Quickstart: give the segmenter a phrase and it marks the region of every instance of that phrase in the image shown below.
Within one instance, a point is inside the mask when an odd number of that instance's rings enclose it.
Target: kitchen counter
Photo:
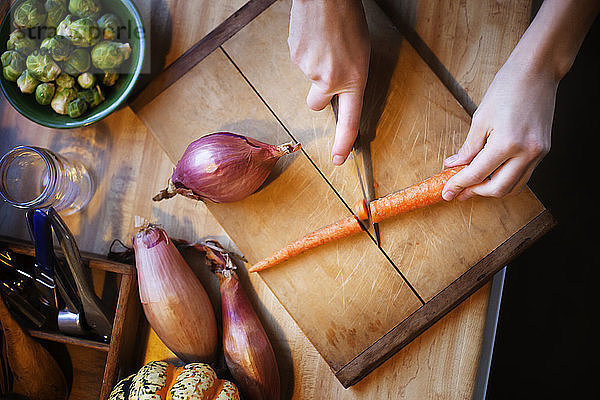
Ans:
[[[130,107],[124,107],[96,125],[80,129],[64,131],[43,128],[23,118],[3,98],[0,102],[0,151],[4,152],[15,145],[28,144],[45,147],[60,152],[77,153],[94,174],[96,192],[86,211],[64,218],[75,235],[82,250],[105,255],[113,238],[128,242],[133,232],[133,219],[138,214],[166,227],[171,236],[191,241],[214,237],[227,247],[235,249],[234,245],[204,204],[177,197],[157,204],[148,200],[165,185],[174,165],[147,128]],[[491,283],[483,287],[365,378],[349,389],[344,389],[316,350],[259,276],[242,273],[241,277],[273,343],[278,358],[285,397],[299,399],[326,398],[338,399],[379,398],[469,398],[473,396],[481,351]],[[457,87],[462,87],[474,105],[480,101],[485,89],[528,24],[530,2],[514,1],[498,10],[492,10],[493,2],[471,0],[458,6],[455,2],[406,2],[402,9],[382,2],[383,7],[394,21],[408,21],[445,67]],[[170,64],[241,6],[244,2],[180,2],[168,0],[152,8],[151,48],[162,56],[163,63]],[[0,207],[1,235],[28,239],[22,212],[2,203]],[[174,357],[149,329],[140,341],[140,361]],[[154,30],[170,30],[170,40],[167,44]],[[203,279],[213,293],[216,286],[206,275]],[[497,41],[495,29],[501,29],[502,41]]]

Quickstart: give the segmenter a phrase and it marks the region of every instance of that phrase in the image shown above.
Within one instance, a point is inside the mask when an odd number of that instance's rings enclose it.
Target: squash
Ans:
[[[152,361],[143,366],[138,372],[118,382],[113,389],[108,400],[186,400],[190,399],[199,400],[241,400],[238,390],[234,384],[226,380],[219,379],[214,371],[208,364],[200,363],[190,363],[179,367],[163,361]]]

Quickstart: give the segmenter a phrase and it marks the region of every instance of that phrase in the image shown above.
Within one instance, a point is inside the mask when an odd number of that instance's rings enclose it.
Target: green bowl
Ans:
[[[145,41],[143,24],[139,12],[131,0],[100,0],[103,7],[102,12],[110,12],[118,16],[127,28],[125,41],[129,42],[133,52],[128,62],[128,73],[122,73],[115,85],[111,87],[102,87],[105,100],[101,104],[77,118],[72,118],[67,115],[59,115],[49,106],[44,106],[37,103],[33,94],[23,94],[15,82],[6,81],[0,70],[0,87],[8,100],[17,111],[29,119],[43,126],[54,128],[73,128],[87,126],[96,122],[107,116],[119,107],[126,99],[132,90],[138,78],[144,62],[145,46]],[[7,50],[6,43],[11,32],[15,29],[12,25],[11,17],[14,10],[22,1],[16,1],[4,18],[0,27],[0,54]]]

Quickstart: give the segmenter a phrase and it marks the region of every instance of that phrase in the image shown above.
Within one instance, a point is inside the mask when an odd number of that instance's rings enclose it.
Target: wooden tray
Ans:
[[[73,371],[64,371],[66,376],[72,376],[73,380],[69,399],[78,400],[106,399],[118,379],[133,371],[135,367],[136,335],[140,319],[140,306],[137,293],[136,272],[133,266],[111,261],[99,256],[82,252],[81,257],[91,267],[94,284],[94,289],[103,300],[114,300],[109,297],[116,295],[115,315],[111,337],[109,343],[69,336],[56,332],[50,332],[39,330],[28,330],[31,336],[39,339],[55,357],[61,366],[65,366],[64,357],[64,348],[60,348],[56,343],[65,344],[69,359],[66,364],[72,364]],[[34,257],[34,249],[31,243],[19,241],[9,238],[0,236],[0,247],[9,248],[12,252]],[[106,282],[114,279],[116,293],[112,290],[104,290]],[[57,248],[56,253],[60,259],[62,252]],[[108,292],[102,296],[103,291]]]

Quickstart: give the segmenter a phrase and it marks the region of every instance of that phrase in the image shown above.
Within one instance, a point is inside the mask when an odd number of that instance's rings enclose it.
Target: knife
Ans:
[[[34,266],[35,283],[43,303],[47,304],[49,294],[46,289],[52,280],[54,301],[52,305],[53,309],[58,309],[57,325],[60,331],[71,335],[80,336],[86,334],[87,328],[84,316],[82,303],[78,294],[74,279],[57,258],[54,252],[54,244],[52,232],[53,228],[50,214],[52,207],[48,211],[41,209],[33,209],[28,211],[26,215],[29,229],[34,242],[36,259]]]
[[[56,288],[54,277],[54,260],[55,260],[53,248],[52,233],[49,221],[44,211],[40,209],[31,209],[27,211],[26,216],[34,244],[35,256],[34,271],[35,285],[39,292],[42,302],[54,309],[57,307]]]
[[[366,167],[367,165],[371,165],[369,160],[371,159],[369,149],[361,145],[361,135],[359,130],[357,138],[352,148],[352,157],[354,161],[361,189],[365,203],[369,223],[373,231],[375,240],[378,247],[380,247],[380,236],[378,223],[374,223],[371,216],[370,205],[371,201],[374,200],[374,182],[372,174],[372,170]],[[336,123],[338,119],[338,96],[334,95],[331,100],[331,105],[333,110]],[[359,165],[357,154],[357,147],[363,159],[363,164],[365,167],[364,178]],[[369,185],[370,190],[366,189],[365,182]],[[369,162],[365,162],[368,157]]]

